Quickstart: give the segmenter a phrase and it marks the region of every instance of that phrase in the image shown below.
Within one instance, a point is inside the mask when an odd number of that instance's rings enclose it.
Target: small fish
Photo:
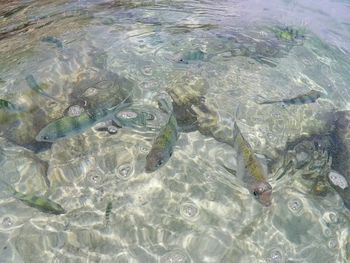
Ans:
[[[92,111],[86,111],[82,112],[79,116],[65,116],[50,123],[41,130],[36,137],[36,141],[49,142],[54,142],[58,140],[72,137],[81,133],[87,129],[91,127],[97,123],[111,116],[115,112],[127,107],[131,104],[129,103],[125,103],[125,99],[123,102],[116,106],[109,109],[100,109]]]
[[[246,183],[249,190],[261,204],[267,207],[271,205],[271,198],[272,188],[270,184],[266,181],[264,169],[257,159],[254,152],[249,144],[244,138],[236,122],[235,122],[234,126],[233,141],[233,145],[237,153],[237,170],[236,175],[240,178]],[[224,166],[222,166],[230,172],[232,172]]]
[[[0,99],[0,109],[3,110],[15,113],[22,112],[24,112],[24,109],[21,107],[17,106],[10,102],[6,100]]]
[[[105,221],[106,225],[108,225],[110,221],[110,217],[112,208],[112,203],[113,202],[109,201],[106,208],[105,215]]]
[[[258,102],[258,104],[267,104],[282,103],[285,105],[299,105],[311,103],[317,102],[315,101],[319,98],[320,98],[323,93],[319,92],[321,91],[314,90],[312,90],[304,94],[299,95],[293,98],[288,99],[276,100],[269,100],[261,102]]]
[[[61,42],[58,38],[51,36],[46,36],[42,38],[41,41],[53,44],[57,46],[58,48],[62,48],[63,46],[62,40]]]
[[[198,49],[199,50],[194,50],[188,51],[182,54],[177,55],[175,58],[176,61],[180,63],[187,64],[191,62],[192,61],[201,61],[205,59],[206,57],[206,53]]]
[[[15,198],[21,201],[25,204],[29,206],[37,209],[45,213],[53,214],[57,215],[66,213],[65,209],[60,205],[59,204],[54,202],[47,198],[29,194],[24,194],[17,191],[11,186],[7,183],[3,181],[2,181],[7,187],[8,190],[13,194]]]
[[[56,101],[57,102],[61,102],[61,101],[55,98],[44,91],[38,84],[34,78],[33,75],[29,74],[31,75],[26,76],[25,80],[26,80],[28,86],[37,93],[41,95]]]
[[[305,30],[300,30],[290,27],[286,26],[288,27],[278,27],[273,30],[274,31],[276,36],[278,39],[290,42],[296,42],[296,44],[302,44],[305,39]]]
[[[178,136],[178,128],[176,119],[172,111],[171,112],[168,121],[164,127],[160,131],[158,135],[154,141],[152,147],[150,151],[146,157],[146,163],[145,170],[147,173],[154,172],[165,164],[170,158],[173,152],[173,148],[177,140]],[[160,102],[159,104],[164,108],[164,103]]]

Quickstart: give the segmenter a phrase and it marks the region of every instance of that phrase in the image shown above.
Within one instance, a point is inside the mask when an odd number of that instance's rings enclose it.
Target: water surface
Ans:
[[[256,1],[13,1],[0,3],[0,97],[26,109],[19,113],[0,112],[0,147],[1,179],[15,186],[18,191],[45,196],[60,204],[68,213],[58,216],[43,213],[18,201],[1,184],[0,227],[0,262],[308,262],[350,262],[349,212],[338,194],[328,186],[326,193],[319,196],[312,191],[314,182],[306,178],[311,166],[326,158],[316,151],[306,167],[289,171],[281,179],[277,179],[284,167],[281,154],[287,143],[303,136],[327,133],[330,112],[349,109],[350,4],[346,1],[271,1],[264,3]],[[269,167],[268,180],[273,188],[273,205],[267,209],[258,203],[243,184],[222,168],[222,164],[234,169],[236,154],[232,147],[198,131],[180,133],[173,155],[164,167],[153,173],[144,173],[145,159],[160,128],[165,124],[167,116],[157,106],[155,97],[165,91],[175,94],[183,100],[190,96],[203,96],[207,105],[219,114],[219,128],[229,139],[235,117],[245,137],[256,153],[266,156],[265,162],[274,164]],[[114,106],[131,94],[134,108],[145,110],[157,117],[148,123],[150,130],[125,128],[110,133],[110,122],[101,123],[72,138],[51,143],[37,143],[35,137],[46,124],[67,114],[69,106],[87,103],[90,109]],[[283,107],[277,104],[259,106],[256,102],[261,96],[268,99],[289,98],[306,92],[311,89],[321,91],[326,95],[312,104]],[[277,38],[276,31],[287,27],[299,30],[300,35],[292,41]],[[31,89],[25,79],[31,74],[45,93],[56,99],[51,99]],[[113,204],[110,213],[105,212],[109,203]]]

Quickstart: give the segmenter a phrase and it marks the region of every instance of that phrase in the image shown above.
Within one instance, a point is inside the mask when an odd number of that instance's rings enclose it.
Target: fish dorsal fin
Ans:
[[[164,92],[162,92],[155,96],[155,98],[158,104],[159,109],[163,112],[168,115],[167,121],[168,123],[173,115],[173,109],[171,96]]]
[[[126,98],[121,101],[121,102],[114,106],[113,106],[107,110],[111,112],[120,110],[121,109],[125,108],[131,105],[133,103],[129,102],[126,102],[131,98],[133,91],[131,91]]]
[[[164,92],[162,92],[155,96],[155,98],[158,104],[159,109],[165,113],[169,115],[171,115],[173,111],[172,101],[170,96],[166,93]]]
[[[240,110],[240,105],[241,107],[240,103],[239,103],[236,109],[234,120],[233,131],[233,141],[234,141],[236,137],[240,132],[240,130],[238,126],[238,122],[237,124],[239,117],[238,119],[238,115]]]

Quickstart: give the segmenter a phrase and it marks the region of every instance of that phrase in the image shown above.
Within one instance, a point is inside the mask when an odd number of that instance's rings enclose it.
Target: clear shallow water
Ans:
[[[349,213],[338,194],[330,188],[324,196],[313,194],[313,182],[305,176],[323,157],[314,157],[306,167],[289,171],[277,181],[283,161],[279,150],[285,148],[287,140],[293,141],[303,135],[326,133],[329,114],[335,110],[348,110],[349,95],[349,32],[349,3],[323,1],[316,6],[304,1],[275,1],[265,4],[255,1],[221,1],[215,4],[203,1],[112,2],[98,1],[45,1],[2,4],[0,26],[0,97],[27,108],[26,112],[18,114],[0,112],[2,180],[15,184],[17,191],[47,196],[64,207],[68,213],[59,216],[44,214],[19,202],[1,186],[1,262],[349,262]],[[273,165],[269,167],[268,180],[273,188],[273,203],[271,208],[263,208],[236,178],[223,169],[221,163],[235,169],[235,152],[231,147],[199,132],[181,133],[170,161],[162,169],[150,174],[144,173],[145,159],[159,128],[166,122],[166,117],[157,107],[154,96],[165,90],[183,99],[192,96],[205,96],[207,105],[220,114],[218,128],[228,138],[232,132],[231,127],[239,104],[239,126],[256,153],[265,155]],[[91,108],[114,106],[132,92],[134,106],[145,108],[157,117],[149,123],[155,131],[121,129],[115,134],[99,128],[110,123],[100,124],[73,138],[46,145],[35,143],[35,136],[47,123],[62,116],[69,106],[87,101]],[[257,105],[258,94],[269,99],[292,97],[310,89],[322,91],[326,96],[313,104],[294,106],[284,109],[279,105]],[[305,29],[305,39],[300,44],[277,40],[273,28],[286,25]],[[28,87],[25,78],[31,73],[46,92],[56,98],[58,102],[36,93]],[[204,55],[182,61],[187,52],[202,51]],[[104,213],[109,202],[113,204],[109,217]],[[47,36],[54,36],[59,41],[42,41]],[[204,113],[202,122],[211,124]]]

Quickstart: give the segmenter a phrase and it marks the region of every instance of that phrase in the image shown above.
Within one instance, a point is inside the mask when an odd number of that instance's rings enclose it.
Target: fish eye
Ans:
[[[157,164],[157,167],[161,166],[163,164],[163,160],[161,159],[160,159]]]
[[[265,186],[261,186],[259,187],[258,187],[257,191],[258,193],[262,193],[266,191],[267,189],[267,187]]]
[[[253,192],[254,196],[257,196],[259,194],[255,191]]]
[[[43,136],[44,141],[45,140],[48,140],[50,138],[47,136]]]

